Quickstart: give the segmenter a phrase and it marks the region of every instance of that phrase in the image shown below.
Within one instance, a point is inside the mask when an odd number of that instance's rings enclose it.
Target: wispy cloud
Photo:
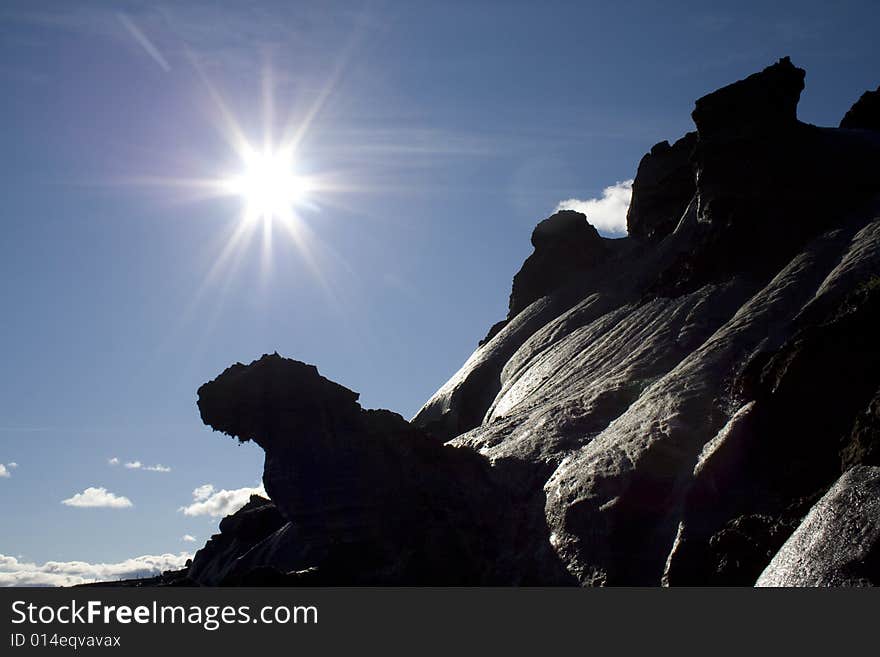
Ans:
[[[71,586],[98,581],[113,581],[124,579],[156,576],[164,571],[184,568],[186,561],[193,555],[183,552],[177,554],[145,555],[132,558],[116,563],[92,563],[80,561],[72,561],[66,562],[50,561],[40,565],[29,562],[22,562],[18,558],[0,554],[0,586]]]
[[[88,487],[83,492],[78,493],[67,499],[62,500],[62,504],[73,507],[94,508],[128,508],[133,506],[132,502],[126,497],[117,495],[109,491],[103,487]]]
[[[181,540],[185,542],[196,542],[196,538],[193,536],[189,534],[185,534],[182,538]]]
[[[0,463],[0,478],[8,478],[11,476],[7,468],[4,464]]]
[[[139,469],[143,466],[141,462],[136,460],[137,461],[126,462],[124,466],[125,468],[130,469]]]
[[[18,467],[18,463],[13,461],[6,464],[8,468],[13,469],[17,468]]]
[[[164,473],[171,472],[171,468],[160,464],[157,464],[152,466],[146,466],[143,468],[145,471],[158,472]]]
[[[119,464],[120,462],[118,458],[117,457],[113,457],[109,459],[108,460],[108,464],[111,466],[115,466]]]
[[[626,235],[626,215],[631,200],[633,180],[629,179],[603,189],[601,198],[594,198],[583,200],[573,198],[562,201],[557,205],[556,210],[574,210],[585,214],[589,222],[603,235],[617,237]]]
[[[193,502],[178,509],[188,516],[196,516],[205,515],[216,517],[229,515],[237,511],[249,501],[250,496],[256,494],[264,497],[268,496],[262,484],[255,488],[247,487],[230,490],[223,489],[218,491],[212,484],[205,484],[192,491]]]

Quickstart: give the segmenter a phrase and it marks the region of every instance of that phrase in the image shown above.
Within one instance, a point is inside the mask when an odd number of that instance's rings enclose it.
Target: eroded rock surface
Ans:
[[[857,466],[847,471],[809,512],[802,522],[761,574],[757,581],[757,586],[880,586],[880,467]]]
[[[797,121],[797,105],[806,74],[786,59],[697,101],[693,116],[697,132],[654,147],[638,166],[629,218],[630,238],[603,239],[581,213],[560,212],[540,223],[531,237],[535,250],[514,279],[508,317],[493,327],[474,353],[409,423],[392,412],[363,410],[357,394],[320,376],[314,367],[274,355],[231,367],[199,390],[199,407],[205,422],[230,435],[257,442],[266,452],[264,484],[281,517],[271,534],[246,539],[226,530],[193,566],[207,583],[369,583],[659,585],[786,583],[874,583],[876,471],[880,452],[880,357],[875,342],[880,318],[880,134],[869,129],[820,128]],[[859,498],[859,507],[850,513],[843,501]]]

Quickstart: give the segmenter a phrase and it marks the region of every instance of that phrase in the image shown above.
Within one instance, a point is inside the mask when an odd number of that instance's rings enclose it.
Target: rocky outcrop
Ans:
[[[696,191],[695,172],[692,157],[697,141],[697,132],[690,132],[670,146],[667,140],[656,144],[640,161],[633,184],[632,198],[627,213],[627,232],[630,237],[655,243],[673,231],[687,208]]]
[[[697,100],[691,116],[702,139],[731,134],[745,136],[758,132],[772,133],[786,130],[797,122],[797,107],[801,93],[804,89],[805,71],[794,66],[789,57],[784,57],[776,63],[755,74],[717,90]]]
[[[540,222],[533,231],[531,238],[534,251],[526,260],[518,273],[514,276],[509,305],[509,318],[513,318],[532,303],[570,282],[584,277],[608,256],[607,240],[603,239],[582,213],[570,210],[563,210]]]
[[[212,536],[203,548],[195,554],[188,572],[189,578],[202,585],[217,585],[225,583],[231,573],[236,567],[237,561],[256,545],[277,531],[285,522],[275,505],[269,500],[253,494],[248,503],[235,513],[222,519],[219,526],[220,533]]]
[[[773,558],[757,580],[757,586],[880,586],[880,467],[857,466],[847,471],[809,512],[803,521]]]
[[[763,281],[786,265],[813,238],[836,225],[877,192],[877,178],[872,171],[880,149],[880,140],[871,134],[852,134],[798,122],[795,108],[804,83],[805,72],[785,58],[766,69],[699,99],[692,114],[698,134],[694,157],[699,234],[679,263],[662,274],[654,290],[662,294],[677,294],[740,275]],[[843,194],[828,193],[833,189],[846,190]]]
[[[263,484],[283,518],[295,528],[297,559],[288,559],[286,567],[293,571],[327,571],[324,581],[334,582],[436,584],[492,581],[496,546],[491,539],[504,502],[490,480],[487,461],[473,451],[444,446],[396,414],[381,410],[363,410],[357,402],[358,394],[321,376],[315,367],[272,354],[246,365],[236,364],[199,389],[199,407],[204,423],[243,442],[252,440],[266,451]]]
[[[875,582],[874,491],[880,440],[877,417],[880,363],[875,344],[880,315],[880,186],[874,165],[880,155],[880,132],[807,126],[795,114],[805,74],[786,59],[697,101],[693,116],[697,129],[674,144],[657,145],[639,164],[628,222],[633,236],[616,240],[602,239],[582,214],[561,211],[539,224],[531,237],[535,250],[514,279],[508,318],[496,326],[456,373],[408,423],[393,412],[362,410],[356,393],[321,377],[313,366],[271,355],[247,365],[236,364],[199,390],[199,406],[204,422],[241,440],[255,440],[266,452],[264,484],[281,517],[246,540],[230,525],[194,562],[193,574],[205,583],[510,584],[647,585],[837,583]],[[205,565],[234,559],[228,569]]]
[[[841,121],[839,127],[846,129],[859,129],[880,131],[880,86],[875,91],[866,91],[847,112]]]

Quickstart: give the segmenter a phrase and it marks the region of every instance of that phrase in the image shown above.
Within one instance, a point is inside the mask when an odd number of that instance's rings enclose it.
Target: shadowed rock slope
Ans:
[[[496,324],[459,371],[408,422],[392,412],[362,410],[355,393],[320,376],[314,367],[275,355],[231,367],[199,390],[199,408],[206,425],[265,449],[264,485],[273,502],[256,500],[221,524],[221,533],[195,556],[188,576],[199,583],[541,584],[626,585],[880,584],[876,468],[880,465],[880,179],[880,136],[870,119],[874,97],[862,98],[839,129],[802,124],[795,113],[806,74],[786,59],[698,100],[693,115],[696,131],[653,147],[638,166],[628,218],[629,238],[602,238],[581,213],[561,211],[537,225],[531,239],[535,250],[514,278],[508,317]]]

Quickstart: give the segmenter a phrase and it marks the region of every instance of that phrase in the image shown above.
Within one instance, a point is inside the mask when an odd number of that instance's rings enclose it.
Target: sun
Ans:
[[[227,192],[239,196],[244,202],[246,219],[270,221],[289,217],[296,206],[305,202],[307,194],[306,178],[295,174],[295,159],[291,148],[270,148],[258,151],[248,147],[242,156],[243,169],[239,175],[229,178],[224,182]]]

